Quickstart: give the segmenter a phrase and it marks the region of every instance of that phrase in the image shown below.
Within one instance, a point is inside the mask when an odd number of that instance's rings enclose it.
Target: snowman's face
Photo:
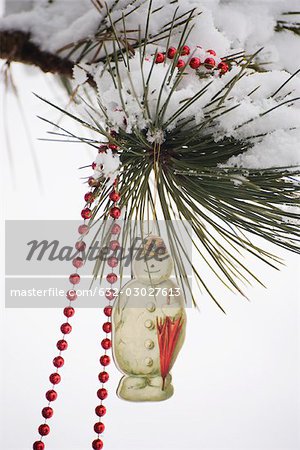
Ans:
[[[162,251],[154,252],[143,254],[134,259],[133,264],[133,271],[134,277],[140,281],[145,284],[158,284],[165,280],[169,279],[173,269],[173,262],[171,257],[166,248]]]

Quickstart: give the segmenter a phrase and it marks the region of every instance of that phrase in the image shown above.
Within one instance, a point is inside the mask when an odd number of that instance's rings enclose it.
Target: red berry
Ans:
[[[158,52],[156,55],[155,62],[156,64],[163,63],[165,59],[165,57],[163,53]]]
[[[81,214],[82,218],[86,219],[90,219],[92,215],[92,211],[88,208],[84,208],[81,212]]]
[[[115,144],[111,144],[113,143],[109,144],[109,148],[113,151],[117,151],[119,148],[119,146]]]
[[[46,419],[48,419],[52,417],[53,415],[53,409],[50,407],[44,407],[42,410],[42,416]]]
[[[106,351],[107,350],[111,348],[111,340],[107,338],[106,338],[102,340],[101,343],[102,349],[103,347]]]
[[[115,251],[119,249],[120,248],[120,244],[117,240],[114,240],[110,241],[109,245],[109,249],[113,251]]]
[[[44,450],[45,446],[43,442],[41,441],[38,441],[34,442],[33,446],[33,450]]]
[[[75,245],[76,250],[81,251],[83,252],[86,248],[86,243],[84,241],[80,240],[76,242]]]
[[[80,275],[76,273],[72,274],[69,276],[69,280],[73,285],[74,283],[74,285],[79,283],[80,281]]]
[[[111,229],[111,234],[116,235],[117,235],[121,232],[121,228],[120,225],[116,224],[113,224],[112,228]]]
[[[84,262],[82,258],[81,257],[77,257],[73,259],[72,263],[75,268],[81,268],[84,264]]]
[[[72,307],[65,307],[63,312],[65,316],[69,318],[74,316],[75,312],[74,308]]]
[[[50,429],[49,425],[45,424],[43,424],[39,426],[38,431],[41,436],[45,436],[49,434],[50,433]]]
[[[45,395],[47,400],[50,402],[55,401],[57,398],[57,392],[53,390],[48,390],[50,391],[47,391]]]
[[[119,208],[115,206],[116,207],[112,207],[110,211],[110,216],[114,219],[119,219],[121,215],[121,211],[120,208]]]
[[[56,368],[60,368],[64,365],[64,361],[63,357],[59,356],[58,356],[53,359],[53,364]]]
[[[100,372],[98,378],[101,383],[106,383],[109,379],[109,374],[107,372],[103,371],[104,372]]]
[[[89,227],[85,224],[83,224],[79,226],[78,229],[78,233],[82,235],[87,234],[89,231]]]
[[[91,192],[87,192],[84,196],[84,200],[88,203],[92,203],[95,199],[92,193]]]
[[[60,328],[62,333],[65,334],[69,334],[72,330],[72,326],[68,323],[63,323]]]
[[[185,66],[185,61],[181,59],[178,59],[178,61],[176,67],[180,69],[184,68]]]
[[[68,300],[73,301],[77,299],[77,295],[75,290],[71,289],[72,290],[68,290],[66,296]]]
[[[103,405],[99,405],[95,408],[95,412],[97,416],[101,417],[105,415],[106,413],[106,407]]]
[[[52,373],[49,377],[50,382],[55,385],[60,383],[61,379],[61,376],[57,373]]]
[[[105,428],[104,424],[101,422],[97,422],[96,424],[95,422],[94,429],[95,433],[100,434],[104,432]]]
[[[100,400],[103,400],[107,398],[108,394],[107,390],[105,388],[101,388],[97,391],[97,395]]]
[[[109,322],[105,322],[102,327],[103,331],[106,333],[110,333],[112,329],[112,324]]]
[[[103,444],[102,440],[98,439],[97,439],[92,442],[92,446],[93,450],[101,450],[103,448]]]
[[[100,357],[100,364],[103,366],[108,366],[110,363],[110,357],[108,355],[104,355]]]
[[[184,45],[181,51],[181,55],[186,56],[184,55],[189,55],[190,53],[190,47],[186,45]]]
[[[68,344],[67,341],[66,341],[63,339],[58,341],[56,347],[57,345],[57,347],[60,351],[64,351],[68,348]]]
[[[210,69],[211,68],[215,66],[216,64],[215,60],[212,58],[206,58],[204,62],[206,68]]]
[[[222,74],[226,74],[224,73],[228,72],[229,68],[228,64],[227,64],[224,62],[220,62],[218,65],[218,69],[220,70]]]
[[[170,59],[174,59],[175,55],[176,55],[177,49],[174,47],[170,47],[167,52],[167,57]]]
[[[216,52],[214,50],[210,49],[206,51],[208,52],[206,53],[212,54],[210,55],[216,56]]]
[[[191,59],[189,64],[192,69],[197,69],[201,66],[201,62],[200,58],[196,57],[195,57],[191,58]]]
[[[109,197],[110,199],[110,200],[114,202],[118,202],[120,198],[120,194],[114,190],[110,193]]]
[[[117,282],[118,278],[116,274],[114,273],[109,273],[108,275],[107,273],[106,280],[109,282],[107,283],[113,284]]]
[[[110,306],[106,306],[104,309],[104,313],[107,317],[111,317],[112,313],[112,307]]]
[[[118,263],[118,258],[114,256],[112,256],[108,258],[107,262],[109,267],[113,268],[117,267]]]

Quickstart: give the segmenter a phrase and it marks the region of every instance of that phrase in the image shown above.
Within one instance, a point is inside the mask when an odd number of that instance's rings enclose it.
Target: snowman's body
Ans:
[[[177,285],[169,279],[172,268],[172,261],[170,257],[168,261],[152,261],[146,265],[144,261],[134,262],[134,274],[136,278],[127,283],[122,289],[113,309],[113,349],[115,361],[120,370],[125,374],[120,383],[118,390],[118,395],[126,400],[139,401],[154,401],[163,400],[170,397],[173,392],[170,375],[168,375],[163,388],[160,361],[160,351],[158,342],[157,321],[164,320],[167,316],[174,320],[180,317],[183,325],[171,361],[170,370],[184,342],[186,318],[183,298]]]

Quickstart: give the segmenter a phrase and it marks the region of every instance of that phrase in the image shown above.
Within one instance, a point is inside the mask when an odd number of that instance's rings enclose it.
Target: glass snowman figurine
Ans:
[[[133,263],[133,279],[126,284],[121,290],[114,306],[112,315],[113,329],[112,339],[114,359],[118,368],[124,375],[120,381],[117,391],[118,396],[123,399],[131,401],[162,401],[172,396],[173,392],[172,379],[169,373],[184,342],[186,323],[186,317],[184,301],[179,288],[170,278],[173,268],[173,261],[161,238],[156,236],[148,236],[144,241],[140,253],[140,257],[135,256]]]

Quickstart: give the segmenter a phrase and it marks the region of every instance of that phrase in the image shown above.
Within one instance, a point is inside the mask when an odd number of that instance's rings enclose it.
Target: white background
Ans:
[[[137,450],[143,448],[149,450],[205,449],[216,450],[295,450],[300,448],[299,423],[299,257],[267,246],[285,259],[286,265],[280,273],[253,261],[248,261],[267,285],[267,290],[257,286],[247,291],[251,302],[220,289],[217,293],[228,314],[224,316],[206,296],[198,297],[200,311],[188,310],[188,331],[185,345],[173,370],[175,396],[166,402],[157,404],[133,404],[119,400],[114,393],[120,376],[116,368],[110,365],[109,399],[105,402],[108,412],[104,419],[107,429],[103,436],[106,450]],[[2,192],[4,201],[3,219],[77,219],[82,206],[82,199],[85,189],[80,180],[79,166],[90,163],[94,156],[80,144],[57,144],[38,141],[37,137],[44,137],[47,129],[35,116],[51,117],[52,112],[32,95],[32,91],[55,101],[59,91],[50,76],[41,76],[38,71],[14,65],[13,72],[40,166],[42,186],[38,182],[17,101],[11,93],[4,97],[1,126],[6,129],[10,138],[13,158],[13,168],[7,163],[9,149],[2,130],[1,137]],[[3,367],[2,415],[3,433],[1,450],[28,450],[38,436],[36,430],[41,421],[40,409],[47,404],[43,395],[49,387],[47,380],[52,370],[51,362],[56,353],[55,343],[60,336],[59,327],[63,320],[62,312],[54,309],[3,310],[3,345],[1,362]],[[97,403],[98,380],[102,316],[102,311],[80,309],[72,321],[74,330],[69,338],[69,350],[65,353],[66,365],[61,369],[62,381],[58,388],[59,398],[54,404],[55,416],[50,420],[51,434],[45,438],[47,450],[88,450],[94,437],[93,425],[96,420],[94,409]],[[15,252],[18,259],[18,249],[9,249]]]

